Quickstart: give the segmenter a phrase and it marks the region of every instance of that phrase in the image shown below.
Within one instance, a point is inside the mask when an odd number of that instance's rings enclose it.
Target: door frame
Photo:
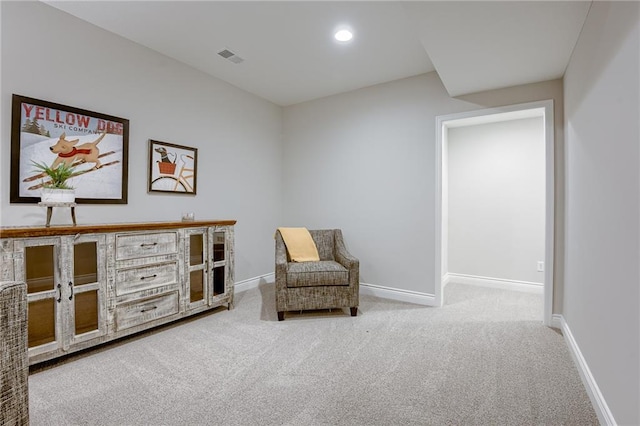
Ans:
[[[435,300],[437,306],[443,306],[443,290],[445,277],[442,276],[443,244],[449,242],[443,240],[443,147],[447,140],[448,124],[453,121],[465,119],[479,118],[499,114],[540,110],[543,119],[545,140],[545,253],[544,284],[543,288],[544,296],[544,304],[543,323],[548,326],[552,326],[554,283],[554,246],[555,226],[554,222],[555,202],[555,147],[554,108],[553,99],[546,100],[451,114],[436,117],[436,131],[435,168],[436,192],[435,215]]]

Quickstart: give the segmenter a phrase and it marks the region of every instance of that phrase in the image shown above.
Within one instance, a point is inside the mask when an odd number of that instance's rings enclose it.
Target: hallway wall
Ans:
[[[460,127],[448,128],[448,237],[448,272],[473,276],[534,283],[543,286],[544,273],[537,271],[537,262],[545,259],[545,146],[543,117],[537,117]]]
[[[640,425],[640,225],[640,130],[638,124],[640,112],[640,4],[636,2],[593,2],[586,22],[565,76],[566,158],[566,274],[564,292],[563,314],[617,425]]]

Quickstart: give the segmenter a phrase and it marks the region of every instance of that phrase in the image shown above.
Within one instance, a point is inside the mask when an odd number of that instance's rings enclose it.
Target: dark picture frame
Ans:
[[[154,140],[149,140],[148,192],[172,193],[177,194],[196,195],[197,181],[197,148],[190,147]]]
[[[40,201],[40,189],[45,182],[43,176],[36,171],[33,162],[42,163],[51,166],[64,162],[75,165],[75,172],[70,182],[76,191],[76,203],[95,204],[127,204],[128,192],[128,162],[129,120],[101,113],[24,96],[13,94],[12,101],[10,203],[36,203]]]

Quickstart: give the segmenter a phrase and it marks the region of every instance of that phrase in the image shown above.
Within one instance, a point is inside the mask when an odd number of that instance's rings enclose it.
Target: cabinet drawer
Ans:
[[[116,282],[115,287],[117,296],[166,285],[177,284],[178,280],[178,266],[175,261],[170,263],[156,264],[147,266],[134,268],[117,270],[116,275]]]
[[[139,234],[131,235],[116,235],[116,260],[121,260],[142,257],[155,256],[159,255],[177,253],[177,233],[173,232],[166,232],[162,233]]]
[[[153,320],[178,313],[179,309],[179,299],[178,292],[173,292],[164,295],[140,301],[120,305],[116,307],[116,328],[120,330],[140,325]]]

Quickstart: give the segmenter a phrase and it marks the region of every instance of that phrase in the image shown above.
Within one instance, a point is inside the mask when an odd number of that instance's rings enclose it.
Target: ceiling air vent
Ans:
[[[218,55],[236,64],[238,64],[244,61],[244,59],[237,55],[233,52],[227,49],[225,49],[219,52],[218,51]]]

